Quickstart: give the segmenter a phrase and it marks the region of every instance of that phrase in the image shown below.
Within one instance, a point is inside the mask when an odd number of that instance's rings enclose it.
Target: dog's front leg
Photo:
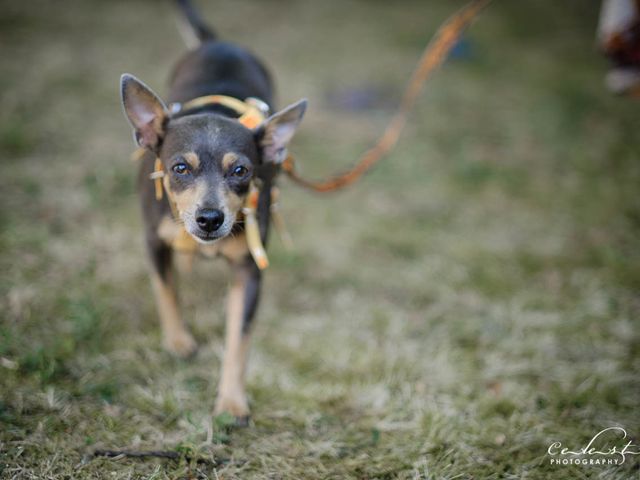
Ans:
[[[188,357],[195,353],[197,346],[195,341],[187,329],[180,315],[177,298],[172,261],[172,252],[170,248],[157,241],[149,241],[149,251],[152,262],[152,284],[162,328],[164,347],[172,353],[181,357]]]
[[[228,295],[226,318],[225,350],[215,410],[216,414],[227,412],[235,416],[240,423],[245,423],[248,418],[249,410],[245,389],[245,372],[252,319],[255,313],[259,294],[261,275],[259,270],[252,259],[248,257],[233,266],[234,272],[233,282]]]

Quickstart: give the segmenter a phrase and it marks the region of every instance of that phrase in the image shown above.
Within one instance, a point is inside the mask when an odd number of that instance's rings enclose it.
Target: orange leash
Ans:
[[[406,123],[407,116],[415,104],[418,96],[426,81],[436,68],[442,63],[457,41],[464,30],[477,16],[480,12],[491,0],[473,0],[442,25],[432,40],[425,49],[408,83],[399,106],[385,130],[373,147],[364,152],[356,164],[348,172],[320,181],[311,181],[300,176],[296,171],[293,157],[289,155],[281,166],[291,180],[302,187],[322,193],[337,191],[355,182],[370,169],[395,146]]]

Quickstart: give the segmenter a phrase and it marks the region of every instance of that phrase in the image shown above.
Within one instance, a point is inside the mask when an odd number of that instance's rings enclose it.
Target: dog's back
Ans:
[[[176,0],[186,22],[186,33],[196,41],[187,42],[195,46],[178,63],[171,76],[169,98],[169,102],[184,102],[194,98],[212,94],[225,95],[242,99],[249,97],[257,97],[272,106],[272,86],[269,74],[257,58],[245,49],[234,44],[218,40],[216,35],[203,21],[187,0]]]

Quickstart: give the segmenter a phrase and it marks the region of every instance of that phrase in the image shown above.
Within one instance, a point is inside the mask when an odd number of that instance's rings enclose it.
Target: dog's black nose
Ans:
[[[208,208],[198,210],[196,214],[196,222],[201,229],[206,232],[209,233],[216,231],[220,227],[224,221],[224,214],[221,210]]]

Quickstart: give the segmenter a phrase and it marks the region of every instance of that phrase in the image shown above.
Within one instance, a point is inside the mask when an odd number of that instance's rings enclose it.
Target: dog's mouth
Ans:
[[[190,234],[199,242],[205,244],[209,244],[213,243],[223,237],[220,237],[222,236],[211,234],[204,234],[198,233],[200,234]]]
[[[199,243],[205,245],[210,245],[230,235],[235,221],[230,218],[224,222],[217,230],[209,232],[200,228],[196,225],[189,221],[185,222],[185,229],[189,235]]]
[[[194,234],[194,233],[189,232],[192,237],[197,241],[202,244],[211,244],[227,236],[227,234],[222,234],[217,232],[211,233],[199,232]]]

